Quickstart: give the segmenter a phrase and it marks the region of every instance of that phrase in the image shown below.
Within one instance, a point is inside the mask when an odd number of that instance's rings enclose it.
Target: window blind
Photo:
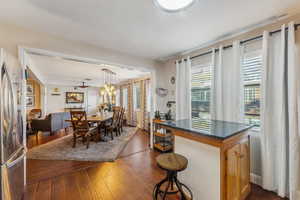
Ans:
[[[262,70],[262,56],[260,51],[256,51],[256,52],[247,53],[244,57],[242,62],[242,66],[244,83],[244,92],[245,114],[245,122],[251,124],[258,126],[260,125],[260,96],[261,98],[260,91],[261,74]]]
[[[210,108],[211,92],[212,70],[212,66],[210,62],[200,62],[198,57],[197,62],[193,61],[192,60],[191,79],[191,89],[192,111],[192,115],[193,123],[197,123],[197,119],[202,118],[202,119],[206,119],[210,118]]]
[[[262,56],[257,56],[253,57],[245,57],[245,59],[243,60],[243,64],[244,82],[246,84],[256,84],[260,83],[261,78],[262,60]]]

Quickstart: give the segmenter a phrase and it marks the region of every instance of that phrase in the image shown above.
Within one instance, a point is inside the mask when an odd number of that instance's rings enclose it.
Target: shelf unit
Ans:
[[[161,151],[162,152],[168,152],[173,151],[174,137],[172,133],[168,130],[164,128],[162,128],[159,124],[159,122],[163,122],[164,120],[153,119],[153,131],[154,129],[153,138],[154,136],[153,143],[153,147],[157,150]]]

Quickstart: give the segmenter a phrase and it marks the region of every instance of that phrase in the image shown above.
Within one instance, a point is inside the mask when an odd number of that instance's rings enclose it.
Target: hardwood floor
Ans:
[[[156,166],[155,157],[159,154],[149,149],[149,143],[148,134],[141,131],[140,130],[128,144],[116,162],[105,162],[101,163],[93,162],[61,161],[50,161],[28,160],[27,165],[27,178],[28,184],[25,199],[30,200],[88,200],[92,199],[103,200],[152,200],[152,192],[154,185],[162,179],[166,174]],[[273,193],[262,190],[260,187],[253,185],[251,194],[246,200],[282,200]],[[42,144],[65,135],[64,130],[52,136],[40,136],[37,142],[35,136],[29,137],[28,144],[29,149],[39,144]],[[175,195],[171,199],[178,199]]]

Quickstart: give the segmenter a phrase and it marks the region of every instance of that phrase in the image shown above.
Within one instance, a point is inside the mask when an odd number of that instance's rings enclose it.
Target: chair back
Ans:
[[[42,110],[40,109],[33,109],[29,112],[29,116],[31,119],[35,119],[43,117],[42,116]]]
[[[115,116],[117,120],[118,115],[120,112],[122,107],[118,106],[113,106],[112,108],[113,112],[114,116],[113,114],[113,120],[114,118]]]
[[[113,126],[117,125],[120,113],[121,110],[119,109],[115,109],[113,113],[112,121],[111,125]]]
[[[71,116],[71,120],[74,130],[79,131],[85,131],[89,130],[89,125],[87,119],[86,112],[84,111],[72,111],[70,112]]]
[[[120,111],[122,108],[121,106],[113,106],[112,109],[113,111],[118,110]]]
[[[125,108],[121,108],[121,111],[120,116],[118,121],[118,125],[121,126],[123,122],[125,112]]]

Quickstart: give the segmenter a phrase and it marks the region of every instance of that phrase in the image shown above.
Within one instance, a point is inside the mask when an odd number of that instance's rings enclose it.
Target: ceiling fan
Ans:
[[[84,83],[86,82],[82,82],[82,85],[77,86],[80,88],[88,88],[89,86]]]
[[[76,88],[80,87],[78,88],[84,88],[82,89],[90,87],[88,84],[87,86],[85,81],[83,81],[81,85],[77,86],[74,87]],[[86,80],[88,79],[84,79],[87,81],[92,80],[90,79]]]

